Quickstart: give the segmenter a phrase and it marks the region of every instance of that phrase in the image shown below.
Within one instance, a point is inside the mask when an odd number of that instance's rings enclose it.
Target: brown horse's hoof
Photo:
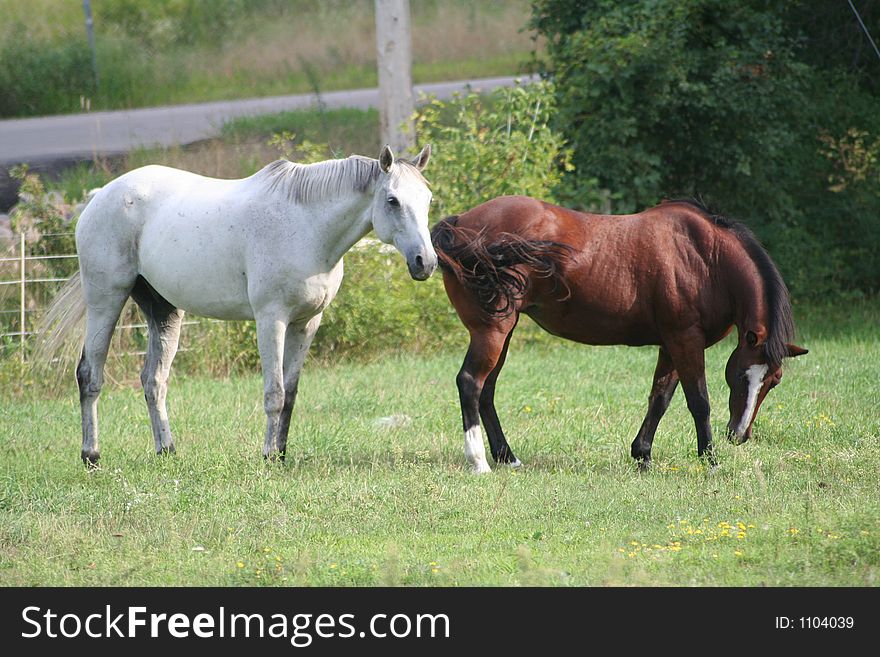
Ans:
[[[650,458],[642,458],[637,461],[638,471],[640,474],[649,472],[650,468],[651,460]]]
[[[86,467],[90,470],[98,468],[98,463],[100,456],[99,452],[94,450],[81,450],[81,459]]]
[[[284,451],[278,451],[267,454],[264,454],[264,460],[268,463],[278,463],[285,464],[286,455]]]

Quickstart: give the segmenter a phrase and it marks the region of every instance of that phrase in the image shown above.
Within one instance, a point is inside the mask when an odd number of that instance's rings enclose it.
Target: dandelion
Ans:
[[[790,534],[791,535],[793,536],[799,533],[799,529],[794,527],[792,527],[788,530]]]
[[[239,561],[236,564],[237,568],[241,569],[245,567],[245,565],[243,562]]]
[[[337,563],[331,563],[329,567],[331,568],[329,569],[335,569],[339,566],[338,565]]]
[[[743,552],[740,550],[735,550],[734,553],[735,556],[743,556]]]

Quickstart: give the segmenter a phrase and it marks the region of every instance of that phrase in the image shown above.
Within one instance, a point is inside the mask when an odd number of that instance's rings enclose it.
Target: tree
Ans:
[[[595,196],[591,178],[610,191],[615,212],[627,212],[649,206],[664,198],[699,195],[726,213],[749,221],[776,257],[787,279],[799,291],[853,287],[876,290],[880,281],[880,231],[876,226],[880,208],[870,193],[857,199],[847,190],[831,191],[832,159],[822,154],[828,138],[839,139],[855,127],[870,140],[880,134],[875,91],[869,77],[877,78],[878,62],[866,61],[863,50],[851,43],[824,57],[821,49],[856,37],[853,13],[823,9],[828,3],[749,0],[733,3],[722,0],[535,0],[531,25],[546,40],[548,56],[542,72],[556,81],[558,108],[556,123],[573,149],[574,174],[566,176],[560,196],[572,205],[590,206]],[[814,18],[823,11],[826,23]]]

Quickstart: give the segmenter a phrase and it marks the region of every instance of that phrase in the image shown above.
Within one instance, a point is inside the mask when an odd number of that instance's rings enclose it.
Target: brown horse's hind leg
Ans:
[[[638,461],[640,470],[647,470],[651,460],[651,449],[657,427],[668,407],[679,381],[678,375],[667,353],[661,348],[658,355],[658,359],[654,374],[652,387],[649,399],[648,410],[637,435],[632,444],[631,449],[631,456]]]
[[[691,335],[668,345],[670,355],[678,373],[687,402],[688,408],[694,420],[697,436],[698,456],[707,456],[711,466],[716,465],[710,423],[710,405],[705,375],[704,348],[703,342]]]
[[[512,325],[503,328],[495,327],[488,329],[471,329],[471,341],[462,366],[456,379],[460,400],[464,433],[464,444],[465,456],[471,464],[475,473],[485,473],[490,471],[486,458],[480,425],[479,410],[481,397],[486,381],[498,364]]]
[[[515,467],[521,465],[520,461],[514,455],[504,435],[494,403],[494,393],[497,380],[505,361],[513,329],[512,327],[505,340],[496,365],[485,381],[479,400],[479,413],[486,431],[493,460],[499,464],[510,464]]]

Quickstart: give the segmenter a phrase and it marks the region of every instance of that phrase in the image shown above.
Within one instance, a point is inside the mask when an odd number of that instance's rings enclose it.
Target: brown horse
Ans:
[[[525,314],[551,334],[590,345],[660,345],[647,413],[630,450],[642,469],[649,465],[654,433],[680,381],[696,426],[698,453],[715,466],[709,417],[710,411],[704,368],[704,350],[737,327],[740,339],[726,366],[726,379],[730,388],[728,436],[740,443],[748,439],[763,397],[781,381],[783,358],[806,354],[806,350],[791,344],[794,329],[788,291],[774,263],[749,230],[689,201],[667,202],[639,214],[615,216],[585,214],[521,196],[497,197],[459,216],[440,221],[431,232],[447,294],[470,335],[470,345],[457,379],[465,434],[465,454],[476,472],[489,472],[478,418],[483,420],[494,461],[519,465],[504,435],[494,405],[495,386],[520,314]]]

